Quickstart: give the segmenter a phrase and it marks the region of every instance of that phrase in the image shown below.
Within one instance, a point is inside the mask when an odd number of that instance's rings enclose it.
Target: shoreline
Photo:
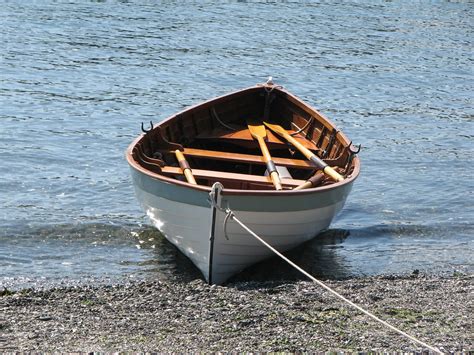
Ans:
[[[150,352],[243,351],[394,351],[417,352],[422,351],[421,347],[369,318],[338,299],[316,284],[308,281],[238,281],[222,286],[210,286],[200,279],[188,282],[181,282],[140,280],[117,284],[56,287],[45,289],[0,290],[0,352],[28,351],[95,352],[146,351]],[[409,276],[377,276],[323,281],[329,286],[358,305],[420,340],[445,352],[466,352],[474,349],[472,312],[473,308],[474,275],[439,276],[414,274]]]

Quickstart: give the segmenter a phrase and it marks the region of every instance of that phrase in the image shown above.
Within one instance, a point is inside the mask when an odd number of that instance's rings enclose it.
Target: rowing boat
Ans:
[[[228,217],[231,211],[246,225],[279,251],[285,251],[313,238],[329,226],[333,218],[342,208],[359,173],[360,163],[356,149],[342,132],[322,114],[280,86],[268,82],[215,98],[175,114],[147,130],[142,126],[143,133],[132,142],[126,153],[137,198],[153,225],[197,266],[210,284],[222,284],[230,277],[249,266],[271,256],[271,252]]]

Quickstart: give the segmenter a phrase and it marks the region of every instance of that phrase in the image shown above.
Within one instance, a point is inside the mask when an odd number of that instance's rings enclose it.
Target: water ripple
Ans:
[[[0,60],[0,237],[1,277],[20,279],[31,272],[38,277],[109,274],[118,275],[153,269],[153,259],[158,275],[165,275],[159,260],[168,260],[167,243],[158,244],[165,252],[145,248],[137,249],[131,231],[141,232],[145,220],[134,197],[123,152],[140,130],[140,121],[158,121],[183,108],[209,98],[264,81],[268,75],[325,113],[356,143],[362,143],[362,173],[346,207],[333,228],[350,232],[341,242],[320,246],[318,241],[302,254],[314,271],[328,276],[332,268],[342,275],[365,274],[423,268],[437,271],[455,267],[472,267],[473,256],[466,244],[474,234],[471,225],[474,219],[472,165],[474,128],[472,55],[474,10],[470,3],[446,2],[428,4],[383,2],[312,3],[221,3],[208,6],[204,3],[82,2],[30,2],[8,1],[0,7],[0,31],[3,45]],[[317,257],[327,261],[327,269],[314,266]],[[37,246],[41,247],[42,260],[37,259]],[[60,264],[54,255],[64,255]]]

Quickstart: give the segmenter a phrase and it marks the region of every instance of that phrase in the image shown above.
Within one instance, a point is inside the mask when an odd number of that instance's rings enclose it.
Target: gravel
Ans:
[[[394,351],[421,352],[422,348],[351,308],[317,285],[306,281],[236,282],[221,286],[210,286],[200,279],[189,282],[151,281],[138,281],[120,284],[71,286],[46,289],[0,290],[0,352],[28,351],[95,352],[139,351],[156,352],[205,352],[329,351]],[[472,313],[473,309],[473,275],[454,275],[449,277],[415,274],[408,276],[380,276],[326,282],[329,286],[386,321],[444,352],[466,352],[474,350]]]

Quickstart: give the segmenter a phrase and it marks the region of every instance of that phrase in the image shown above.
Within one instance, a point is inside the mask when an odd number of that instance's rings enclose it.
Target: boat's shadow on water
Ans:
[[[330,229],[321,233],[312,240],[283,254],[289,259],[314,276],[325,279],[343,279],[351,276],[348,266],[342,257],[337,253],[337,249],[341,248],[344,241],[350,234],[349,230],[339,229]],[[151,240],[153,244],[153,252],[156,257],[148,261],[148,265],[152,267],[148,271],[159,274],[159,277],[179,282],[186,282],[203,278],[199,271],[188,258],[181,253],[177,248],[166,240],[158,231],[150,229],[140,231],[140,239],[146,241]],[[227,283],[242,282],[277,281],[293,281],[306,279],[307,278],[279,257],[275,256],[251,266],[229,279]],[[148,246],[145,241],[144,248]]]
[[[283,254],[294,263],[317,278],[330,279],[343,279],[350,276],[349,270],[342,257],[338,255],[337,250],[349,235],[349,230],[339,229],[330,229],[321,233],[312,240],[301,245]],[[229,283],[236,282],[259,281],[286,281],[307,280],[305,276],[278,256],[275,256],[271,258],[256,264],[246,269],[229,280]]]

